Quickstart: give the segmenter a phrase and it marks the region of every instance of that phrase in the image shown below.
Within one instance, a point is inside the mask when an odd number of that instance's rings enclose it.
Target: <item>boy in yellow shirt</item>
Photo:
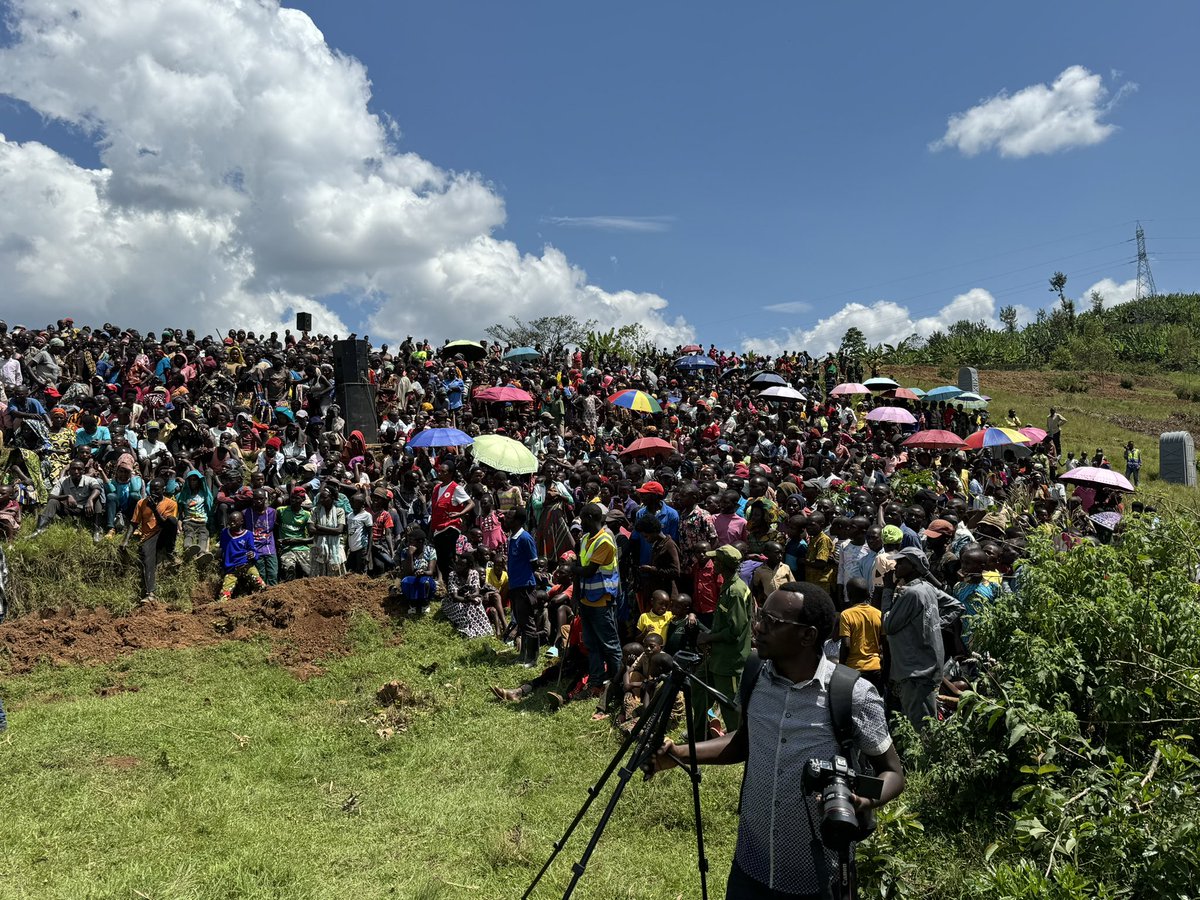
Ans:
[[[666,640],[668,627],[673,618],[673,614],[670,610],[670,596],[664,590],[656,590],[651,595],[651,610],[641,615],[636,623],[641,639],[644,643],[647,635],[651,633],[657,634],[664,644]]]
[[[881,616],[880,610],[870,604],[870,595],[865,578],[853,577],[845,585],[849,605],[840,613],[837,633],[841,643],[840,658],[842,663],[859,671],[864,679],[873,684],[883,696]]]

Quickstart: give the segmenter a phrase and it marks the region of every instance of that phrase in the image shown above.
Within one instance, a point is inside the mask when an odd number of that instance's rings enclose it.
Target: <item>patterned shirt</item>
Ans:
[[[809,759],[829,760],[840,754],[828,709],[828,687],[836,665],[822,656],[812,680],[796,684],[776,673],[771,661],[764,662],[746,710],[749,746],[740,801],[739,831],[735,856],[738,865],[751,878],[778,891],[801,894],[818,894],[821,890],[811,848],[813,838],[809,821],[820,822],[816,800],[802,790],[802,770]],[[852,699],[853,740],[857,749],[869,756],[880,756],[892,746],[883,701],[874,687],[862,678],[855,683]],[[828,873],[837,872],[837,852],[826,851]],[[807,814],[801,804],[810,805]]]
[[[702,542],[708,543],[712,548],[717,546],[717,535],[712,514],[696,505],[692,511],[681,517],[678,543],[685,573],[690,574],[698,559],[697,546]]]

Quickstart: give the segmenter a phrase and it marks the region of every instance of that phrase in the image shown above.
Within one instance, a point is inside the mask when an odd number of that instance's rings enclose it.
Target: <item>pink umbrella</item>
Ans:
[[[477,390],[474,396],[477,400],[492,402],[517,402],[524,403],[533,402],[533,398],[525,391],[517,388],[506,386],[490,387]]]
[[[1093,487],[1113,489],[1124,492],[1134,492],[1135,488],[1124,476],[1110,469],[1087,466],[1080,466],[1059,476],[1059,481]]]
[[[917,401],[921,399],[919,395],[907,388],[899,388],[887,391],[882,395],[886,398],[896,399],[900,400]]]
[[[1034,427],[1023,427],[1017,430],[1029,438],[1031,443],[1038,444],[1044,441],[1048,433],[1041,429]]]
[[[836,386],[831,392],[831,396],[870,395],[872,391],[864,385],[859,383],[844,383]]]
[[[866,416],[867,421],[893,423],[906,425],[915,423],[915,417],[908,411],[899,407],[884,406],[873,409]]]
[[[967,443],[952,432],[939,429],[929,429],[915,433],[901,443],[907,447],[941,450],[952,450],[965,448]]]

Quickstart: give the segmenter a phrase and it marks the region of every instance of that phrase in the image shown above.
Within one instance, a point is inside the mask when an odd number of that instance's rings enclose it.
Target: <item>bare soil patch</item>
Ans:
[[[382,622],[391,620],[386,581],[357,576],[297,580],[229,601],[200,603],[190,611],[172,610],[159,603],[147,604],[127,616],[115,616],[106,608],[75,610],[69,605],[24,616],[0,625],[0,664],[13,674],[26,673],[42,662],[58,665],[105,663],[137,650],[203,647],[225,640],[246,640],[265,635],[275,646],[271,657],[304,679],[320,672],[317,660],[347,651],[346,635],[352,614],[363,612]]]

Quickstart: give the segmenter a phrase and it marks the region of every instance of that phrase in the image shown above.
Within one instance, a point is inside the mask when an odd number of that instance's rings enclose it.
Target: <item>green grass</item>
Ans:
[[[326,674],[303,683],[267,661],[267,644],[231,642],[204,650],[142,652],[106,666],[43,669],[3,682],[11,727],[0,742],[0,761],[8,793],[0,849],[0,898],[383,898],[519,897],[618,745],[608,724],[591,722],[592,705],[580,702],[552,714],[539,696],[520,706],[501,706],[485,692],[490,683],[517,684],[524,670],[498,661],[491,642],[464,642],[443,622],[404,623],[404,644],[388,647],[386,630],[364,616],[350,629],[357,651],[329,663]],[[575,896],[591,898],[698,897],[689,783],[680,772],[644,783],[638,775],[628,789]],[[704,797],[714,896],[719,896],[731,859],[739,769],[706,771]],[[560,896],[599,810],[599,801],[537,896]],[[397,677],[418,696],[414,704],[380,721],[374,695],[380,684]],[[115,685],[130,689],[101,698],[97,691]],[[396,730],[389,740],[375,733],[385,723]],[[428,677],[420,668],[436,660],[439,669]]]

